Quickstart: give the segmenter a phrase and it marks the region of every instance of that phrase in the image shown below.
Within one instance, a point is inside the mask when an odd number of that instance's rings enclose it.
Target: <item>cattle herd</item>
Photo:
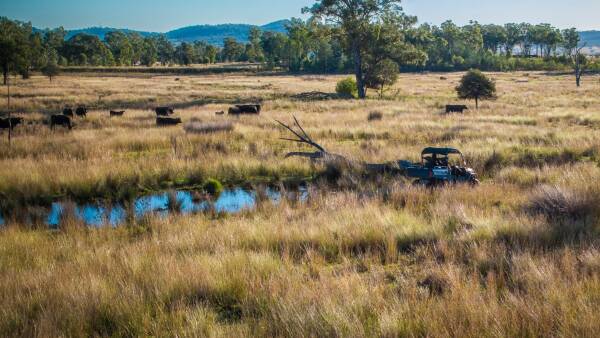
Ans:
[[[75,109],[68,107],[64,108],[62,114],[50,115],[50,129],[53,130],[55,126],[60,126],[70,129],[74,128],[72,120],[75,116],[82,118],[87,117],[88,109],[84,106],[79,106]],[[155,108],[157,126],[170,126],[177,125],[182,123],[182,119],[178,117],[172,117],[175,112],[175,107],[161,106]],[[233,116],[246,115],[257,115],[261,113],[261,104],[239,104],[229,107],[228,114]],[[13,129],[19,125],[24,123],[23,117],[11,117],[9,118],[0,118],[0,130],[7,129]],[[446,105],[445,113],[462,113],[469,108],[464,105]],[[119,111],[109,110],[109,117],[122,117],[126,111]],[[224,115],[225,111],[217,111],[215,115]]]
[[[86,118],[89,110],[84,106],[78,106],[77,108],[67,107],[63,109],[62,114],[54,114],[50,116],[49,124],[52,131],[56,126],[61,126],[70,130],[73,128],[73,118],[76,116],[80,118]],[[178,117],[173,117],[175,111],[174,107],[164,106],[155,108],[157,126],[168,126],[177,125],[182,123],[182,119]],[[248,114],[253,115],[258,115],[261,111],[261,104],[240,104],[232,106],[228,110],[228,114],[236,116]],[[10,118],[0,118],[0,130],[9,128],[12,130],[20,124],[23,124],[24,120],[22,117],[12,117]],[[109,117],[120,117],[124,116],[125,111],[121,111],[109,110]],[[224,115],[223,111],[215,113],[218,115]]]

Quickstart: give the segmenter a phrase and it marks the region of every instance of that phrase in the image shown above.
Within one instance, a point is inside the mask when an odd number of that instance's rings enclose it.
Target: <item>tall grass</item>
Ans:
[[[103,77],[66,75],[50,83],[41,78],[17,83],[16,106],[25,118],[40,121],[65,103],[85,103],[93,108],[88,119],[76,119],[73,131],[50,131],[41,123],[17,130],[12,147],[0,146],[0,210],[9,216],[0,232],[0,335],[5,336],[399,336],[596,336],[600,330],[598,316],[600,282],[598,152],[600,147],[593,115],[600,107],[597,80],[576,91],[570,77],[530,73],[527,82],[516,82],[522,73],[489,74],[497,80],[500,98],[462,116],[440,115],[445,104],[455,102],[453,87],[462,74],[434,75],[401,74],[395,100],[292,100],[295,94],[314,91],[331,92],[340,76],[321,77],[213,75],[155,78],[148,75]],[[119,199],[130,211],[132,196],[154,190],[174,191],[178,187],[208,188],[213,179],[228,184],[314,179],[308,202],[259,203],[258,208],[235,215],[200,214],[132,219],[120,228],[87,229],[68,207],[59,229],[48,230],[39,210],[53,200]],[[287,152],[308,149],[278,139],[287,136],[271,119],[288,120],[293,112],[311,136],[333,153],[376,164],[401,159],[417,161],[424,146],[455,146],[463,151],[469,164],[481,174],[482,185],[428,189],[412,186],[410,179],[385,176],[367,177],[351,166],[320,166],[301,159],[283,159]],[[154,128],[151,106],[179,103],[177,111],[184,121],[221,125],[235,123],[235,130],[216,133],[186,133],[182,127]],[[263,98],[262,115],[235,119],[213,115],[233,102],[253,102]],[[131,107],[122,119],[109,119],[107,108]],[[365,117],[372,111],[382,112],[383,122],[369,122]],[[174,212],[180,208],[175,192],[170,192],[169,205]],[[25,207],[32,219],[23,219]],[[98,92],[106,93],[98,105]]]

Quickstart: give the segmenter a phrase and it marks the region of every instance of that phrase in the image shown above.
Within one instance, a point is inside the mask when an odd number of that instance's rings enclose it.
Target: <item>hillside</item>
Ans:
[[[126,33],[137,33],[144,36],[156,35],[160,33],[139,31],[127,29],[120,29],[105,27],[92,27],[88,28],[67,31],[66,39],[69,39],[73,36],[82,33],[98,36],[99,38],[103,40],[106,34],[113,31],[120,31]]]
[[[250,28],[257,27],[264,31],[285,32],[285,25],[289,20],[281,20],[261,26],[257,26],[245,24],[200,25],[184,27],[164,33],[172,42],[185,42],[204,41],[216,45],[222,45],[223,41],[226,37],[232,37],[239,41],[246,42]],[[128,33],[136,32],[144,36],[160,34],[156,32],[148,32],[114,28],[102,27],[93,27],[68,31],[66,38],[68,39],[77,34],[84,33],[97,36],[101,39],[104,39],[106,33],[113,31],[120,31]]]
[[[171,31],[166,33],[167,37],[174,42],[191,42],[201,40],[216,45],[222,45],[224,39],[228,37],[233,37],[239,41],[246,42],[248,37],[249,31],[256,26],[244,24],[223,24],[219,25],[204,25],[190,26]],[[282,20],[258,27],[264,31],[285,32],[285,25],[289,20]]]
[[[584,32],[580,32],[581,41],[591,47],[600,47],[600,31],[582,31]]]

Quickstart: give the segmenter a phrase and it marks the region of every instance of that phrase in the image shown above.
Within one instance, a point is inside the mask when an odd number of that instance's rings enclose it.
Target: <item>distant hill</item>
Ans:
[[[596,47],[600,46],[600,31],[582,31],[584,32],[580,32],[580,35],[582,43],[586,43],[587,41],[587,46],[590,47]]]
[[[256,26],[244,24],[203,25],[191,26],[178,29],[166,33],[167,37],[172,41],[177,42],[186,42],[203,41],[215,45],[222,45],[225,38],[232,37],[241,42],[247,42],[249,33],[252,27],[257,27],[264,31],[281,32],[286,32],[285,26],[288,20],[283,20],[260,26]]]
[[[87,28],[67,31],[66,39],[69,39],[75,35],[82,33],[98,36],[100,39],[104,40],[105,35],[110,32],[115,31],[120,31],[126,33],[137,33],[143,36],[147,36],[156,35],[160,33],[147,32],[124,29],[120,29],[105,27],[91,27]]]
[[[285,26],[290,20],[281,20],[261,26],[256,26],[245,24],[233,24],[205,25],[189,26],[170,31],[165,33],[168,39],[175,43],[184,42],[204,41],[211,44],[221,46],[225,37],[232,37],[241,42],[247,42],[248,35],[251,28],[257,27],[264,31],[279,32],[286,32]],[[93,27],[67,31],[67,40],[76,34],[83,33],[97,36],[101,39],[103,39],[108,32],[115,31],[119,31],[127,33],[138,33],[143,36],[151,36],[161,34],[154,32],[149,32],[103,27]]]

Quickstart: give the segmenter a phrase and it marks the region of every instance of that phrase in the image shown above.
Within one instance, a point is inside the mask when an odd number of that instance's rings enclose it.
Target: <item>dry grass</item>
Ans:
[[[222,132],[230,132],[234,130],[234,124],[231,122],[218,122],[206,123],[195,121],[197,122],[191,122],[184,125],[184,129],[186,133],[195,134],[208,134]]]
[[[461,74],[427,75],[402,74],[398,84],[399,96],[393,99],[300,101],[291,96],[307,91],[332,92],[339,77],[245,76],[240,75],[160,77],[61,76],[51,84],[41,77],[16,84],[17,102],[27,120],[44,120],[42,113],[66,103],[94,105],[98,92],[108,92],[86,120],[76,120],[75,130],[50,132],[42,123],[18,129],[12,148],[0,147],[0,206],[6,211],[27,204],[46,202],[57,196],[126,198],[142,190],[167,189],[183,185],[202,185],[210,176],[226,182],[247,182],[258,178],[272,181],[316,175],[320,169],[298,159],[283,160],[284,154],[298,146],[278,140],[285,133],[272,122],[298,116],[309,134],[333,152],[372,162],[417,158],[423,146],[454,146],[464,151],[468,160],[483,176],[481,187],[459,186],[441,190],[416,189],[403,180],[385,179],[365,182],[343,177],[337,186],[319,185],[307,204],[261,204],[256,210],[228,216],[201,215],[139,220],[117,229],[86,230],[75,218],[67,220],[60,231],[28,230],[16,220],[0,232],[0,334],[4,336],[421,336],[596,336],[600,330],[597,309],[600,305],[600,218],[596,206],[600,198],[599,80],[590,76],[579,90],[571,77],[529,73],[528,82],[519,81],[523,74],[490,74],[496,79],[500,98],[462,115],[441,115],[444,104],[456,102],[452,91]],[[150,106],[173,104],[185,123],[235,124],[234,131],[204,134],[186,133],[182,127],[155,128]],[[213,114],[234,102],[251,102],[263,99],[262,115],[233,118]],[[108,118],[108,109],[129,108],[124,118]],[[372,110],[383,114],[383,122],[366,120]]]

